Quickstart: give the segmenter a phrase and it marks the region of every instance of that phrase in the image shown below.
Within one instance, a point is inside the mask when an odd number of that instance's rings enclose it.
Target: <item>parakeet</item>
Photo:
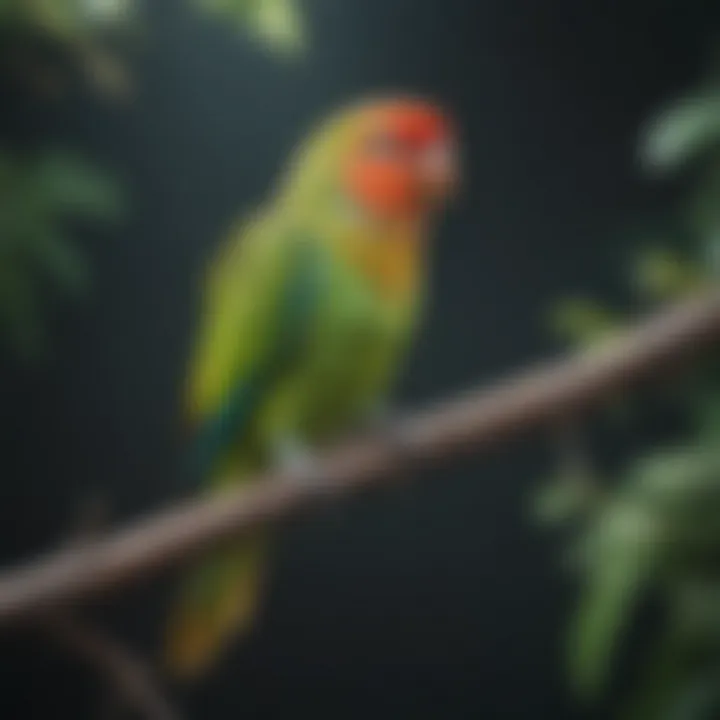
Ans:
[[[457,133],[449,115],[430,102],[412,97],[384,97],[359,101],[333,114],[300,146],[276,192],[255,215],[235,226],[206,273],[199,335],[191,360],[186,391],[186,414],[195,434],[194,459],[210,490],[217,491],[276,464],[299,462],[381,409],[416,328],[424,296],[426,246],[432,222],[454,188],[458,174]],[[266,577],[267,534],[235,541],[200,559],[183,585],[178,602],[169,614],[164,647],[167,668],[178,677],[189,679],[208,671],[233,641],[252,626]]]

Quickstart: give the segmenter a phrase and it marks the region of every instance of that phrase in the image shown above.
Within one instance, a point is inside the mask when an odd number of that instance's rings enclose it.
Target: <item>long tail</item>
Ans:
[[[230,544],[215,551],[208,557],[201,559],[182,584],[180,596],[169,616],[165,631],[163,659],[166,671],[178,680],[196,680],[213,666],[232,642],[251,629],[258,609],[263,584],[267,540],[263,535]]]

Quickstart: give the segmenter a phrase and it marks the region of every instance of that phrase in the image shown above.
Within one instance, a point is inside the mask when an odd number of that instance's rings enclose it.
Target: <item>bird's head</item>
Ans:
[[[304,204],[338,191],[353,206],[366,215],[378,219],[399,220],[429,215],[446,201],[458,184],[459,174],[456,131],[449,116],[433,103],[419,98],[384,97],[361,101],[343,109],[321,125],[301,148],[293,163],[286,187],[289,195]]]
[[[416,99],[384,99],[364,103],[356,109],[350,121],[345,152],[341,156],[338,170],[340,184],[344,191],[355,204],[372,215],[382,218],[397,218],[428,214],[444,203],[458,183],[457,139],[451,121],[439,108],[427,101]]]

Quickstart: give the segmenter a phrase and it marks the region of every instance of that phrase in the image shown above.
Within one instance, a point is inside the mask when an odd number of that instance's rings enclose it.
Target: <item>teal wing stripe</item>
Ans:
[[[296,247],[300,254],[295,262],[278,308],[275,340],[249,373],[239,378],[216,413],[205,420],[199,429],[193,449],[191,464],[194,471],[203,477],[210,473],[218,459],[224,452],[241,438],[258,407],[272,386],[292,365],[301,349],[317,305],[320,286],[318,271],[320,266],[315,249],[308,243],[299,243]]]

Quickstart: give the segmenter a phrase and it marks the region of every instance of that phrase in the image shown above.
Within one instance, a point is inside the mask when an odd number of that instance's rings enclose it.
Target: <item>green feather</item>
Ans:
[[[413,332],[421,294],[421,262],[397,253],[398,246],[419,251],[422,238],[398,238],[393,228],[377,227],[348,212],[347,203],[338,203],[337,163],[354,132],[353,110],[339,114],[302,146],[268,209],[233,231],[206,276],[199,337],[189,373],[187,412],[197,434],[194,461],[209,489],[249,480],[269,464],[276,441],[285,435],[317,448],[335,439],[384,400]],[[269,537],[253,535],[237,543],[229,543],[202,560],[188,577],[166,627],[165,656],[170,672],[191,677],[206,670],[235,637],[250,630],[261,593]],[[385,277],[372,277],[373,268],[398,267],[398,259],[408,262],[405,285],[388,289]],[[363,264],[358,255],[374,254],[380,262]]]
[[[244,434],[258,406],[272,385],[293,362],[307,334],[319,296],[319,284],[317,280],[317,257],[310,244],[299,244],[294,248],[298,259],[292,264],[292,271],[278,308],[276,326],[278,330],[271,344],[245,377],[239,377],[234,386],[216,412],[204,421],[198,431],[193,456],[193,468],[202,476],[209,474],[226,453]]]

